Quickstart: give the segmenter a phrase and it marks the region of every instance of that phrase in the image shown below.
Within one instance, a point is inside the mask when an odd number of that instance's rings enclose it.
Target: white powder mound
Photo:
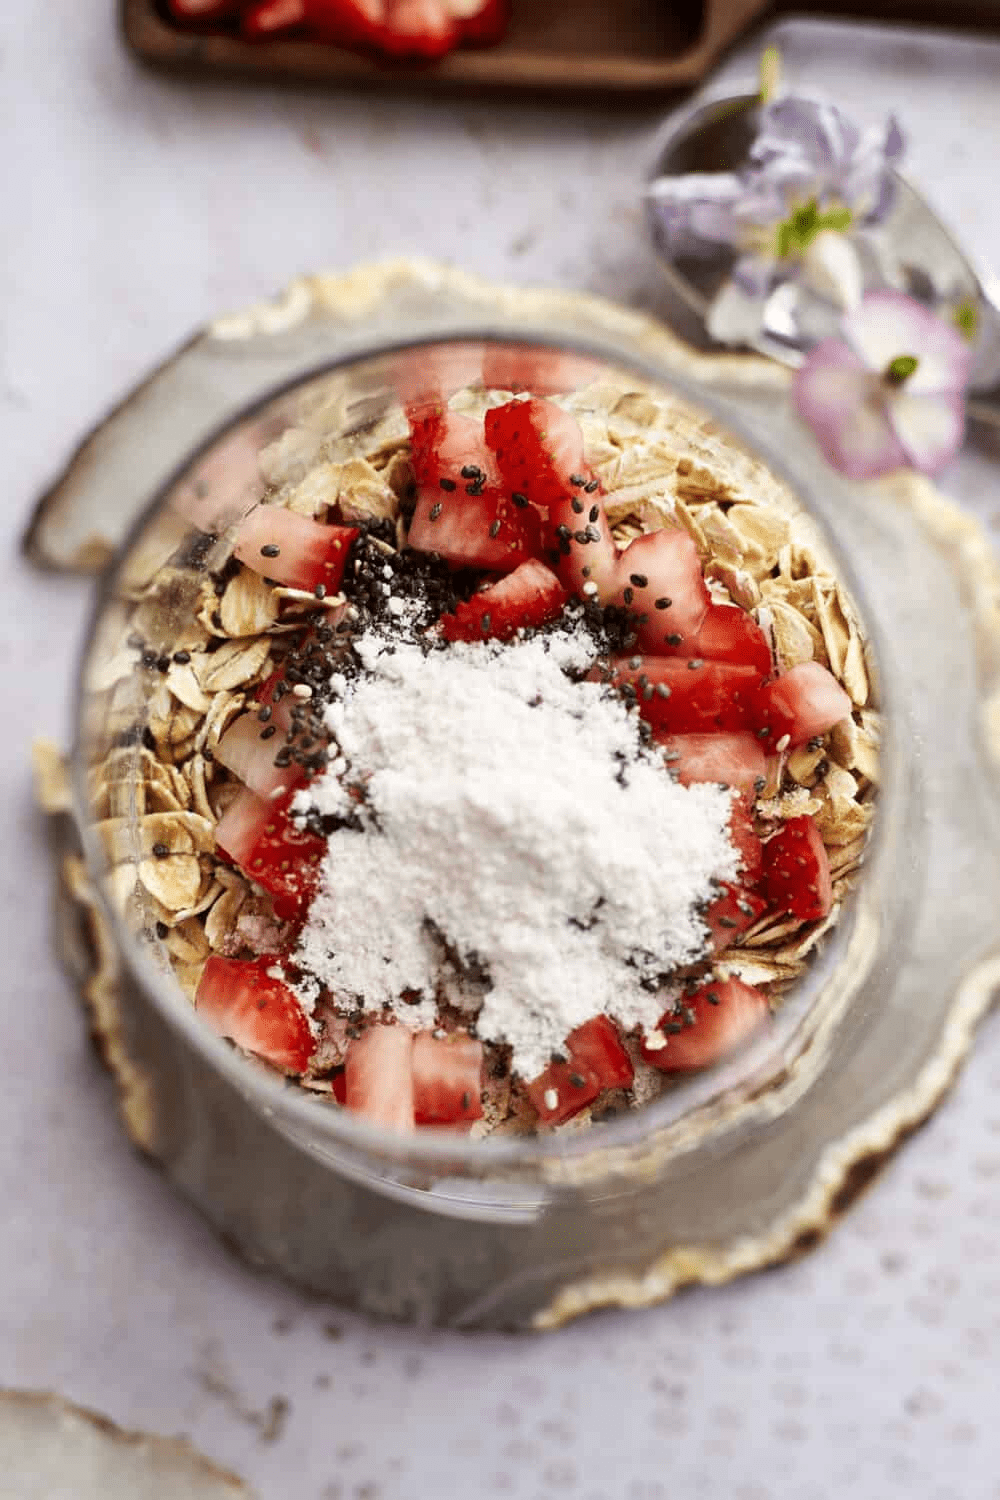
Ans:
[[[561,632],[508,645],[477,644],[424,653],[417,644],[370,633],[355,644],[366,672],[343,681],[326,721],[341,755],[297,800],[297,809],[359,816],[363,829],[342,828],[330,836],[320,885],[295,960],[311,977],[302,994],[312,1000],[322,985],[338,1000],[376,1010],[387,1006],[409,1025],[432,1027],[446,949],[486,971],[489,984],[475,1028],[482,1039],[512,1044],[514,1071],[529,1079],[540,1073],[574,1027],[603,1011],[626,1027],[652,1028],[664,1010],[664,996],[640,983],[705,956],[708,931],[697,913],[719,880],[734,879],[740,863],[727,831],[732,793],[714,785],[681,786],[670,779],[657,752],[642,749],[636,716],[597,683],[571,680],[593,660],[593,648],[581,638]],[[362,788],[365,800],[352,799],[344,787]]]

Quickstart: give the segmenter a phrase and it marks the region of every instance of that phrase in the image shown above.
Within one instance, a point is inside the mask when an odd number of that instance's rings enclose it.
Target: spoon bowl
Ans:
[[[925,305],[945,301],[954,307],[968,302],[976,311],[973,373],[969,388],[979,396],[966,406],[970,415],[1000,426],[1000,284],[980,274],[927,201],[899,173],[892,171],[894,197],[887,216],[869,231],[872,240],[895,265],[898,289]],[[758,129],[761,102],[758,93],[704,99],[670,123],[659,147],[650,181],[689,174],[735,172],[746,166]],[[706,243],[703,254],[678,256],[669,247],[652,199],[647,199],[647,217],[663,270],[675,294],[704,324],[716,296],[729,279],[739,257],[731,247]],[[749,346],[793,367],[799,365],[816,340],[816,300],[792,284],[784,284],[770,297],[759,332]],[[879,284],[875,257],[864,267],[868,289]],[[833,331],[834,317],[830,309],[823,333]]]

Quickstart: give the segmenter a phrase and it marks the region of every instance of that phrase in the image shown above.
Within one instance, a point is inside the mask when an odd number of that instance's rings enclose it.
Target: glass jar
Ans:
[[[796,1253],[819,1238],[877,1164],[928,1112],[955,1068],[996,975],[996,897],[1000,887],[1000,822],[994,749],[982,717],[996,670],[974,599],[979,569],[948,534],[947,510],[921,480],[861,489],[829,471],[788,408],[783,375],[758,361],[698,360],[654,325],[589,298],[485,298],[461,277],[445,288],[416,278],[347,313],[316,283],[302,300],[216,327],[194,360],[184,354],[148,413],[153,463],[142,457],[141,428],[117,436],[133,460],[127,501],[136,521],[101,589],[82,664],[74,780],[75,818],[122,967],[116,1014],[146,1148],[240,1253],[323,1295],[372,1313],[459,1326],[550,1326],[596,1305],[650,1303],[689,1281],[715,1282]],[[316,404],[345,433],[427,388],[428,371],[481,369],[484,358],[507,371],[503,385],[537,387],[554,357],[581,384],[608,377],[625,391],[651,382],[678,398],[705,439],[761,460],[817,526],[864,619],[868,668],[886,724],[874,834],[854,890],[765,1035],[722,1065],[674,1084],[652,1103],[585,1131],[476,1140],[423,1129],[408,1137],[382,1130],[287,1081],[209,1032],[182,991],[158,932],[148,886],[158,793],[149,787],[143,737],[153,695],[163,689],[155,658],[175,649],[206,569],[226,555],[226,530],[263,492],[257,455]],[[158,579],[156,607],[144,620],[145,669],[121,654],[133,600]]]

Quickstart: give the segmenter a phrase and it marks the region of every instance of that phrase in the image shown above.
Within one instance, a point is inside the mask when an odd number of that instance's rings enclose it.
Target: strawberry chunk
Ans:
[[[763,889],[773,909],[806,921],[821,919],[827,916],[832,906],[832,882],[828,856],[819,831],[811,815],[801,815],[786,822],[776,835],[763,846]]]
[[[208,22],[225,18],[236,13],[240,7],[240,0],[168,0],[168,9],[175,18],[187,24]]]
[[[644,1041],[642,1051],[645,1059],[663,1072],[682,1072],[704,1069],[729,1055],[765,1025],[769,1016],[768,1001],[761,992],[735,978],[710,982],[682,998],[677,1007],[665,1013],[656,1031]]]
[[[216,829],[217,850],[271,895],[275,914],[279,919],[299,924],[304,921],[318,882],[320,862],[326,850],[325,840],[313,834],[300,830],[291,819],[289,811],[294,789],[277,799],[267,800],[244,788],[227,808]]]
[[[406,1026],[375,1024],[365,1030],[361,1037],[351,1042],[345,1061],[344,1086],[344,1103],[347,1108],[377,1124],[403,1131],[414,1129],[413,1033]]]
[[[664,750],[664,757],[670,769],[684,785],[707,782],[730,786],[751,796],[755,795],[763,784],[766,776],[766,756],[756,735],[744,732],[701,734],[673,734],[661,731],[653,735]]]
[[[409,545],[419,551],[434,552],[453,565],[508,571],[539,552],[539,522],[531,510],[517,507],[506,494],[495,461],[484,441],[481,425],[436,403],[425,407],[410,407],[411,458],[418,487],[418,499],[408,532]]]
[[[243,518],[237,529],[234,554],[250,569],[281,584],[307,591],[321,588],[331,595],[339,591],[351,545],[359,533],[359,528],[323,524],[279,506],[259,504]]]
[[[234,720],[221,738],[214,753],[215,759],[223,764],[248,787],[260,797],[267,799],[294,786],[305,775],[302,767],[294,764],[284,768],[275,765],[275,756],[283,741],[274,734],[267,734],[269,725],[259,719],[257,712],[249,712]]]
[[[741,864],[741,887],[752,887],[759,883],[763,870],[763,845],[755,830],[753,822],[753,801],[745,795],[740,795],[735,798],[729,822],[730,838],[740,856]]]
[[[668,527],[636,537],[617,559],[612,586],[601,594],[602,601],[628,607],[637,616],[636,629],[640,649],[658,654],[670,651],[672,643],[681,651],[684,639],[698,631],[709,608],[710,598],[695,545],[688,533],[676,527]],[[705,656],[710,653],[692,650],[689,655]]]
[[[215,955],[207,961],[195,997],[196,1010],[215,1032],[290,1074],[300,1074],[305,1071],[315,1049],[315,1042],[300,1002],[285,981],[275,971],[276,959],[239,960]]]
[[[765,677],[773,671],[771,650],[766,635],[749,613],[736,605],[711,602],[696,630],[686,632],[672,628],[677,622],[673,619],[669,620],[667,633],[654,648],[651,644],[646,648],[663,654],[730,662],[754,667]],[[648,624],[639,634],[640,644],[647,646],[649,628]]]
[[[724,883],[721,894],[706,908],[704,919],[710,931],[713,951],[717,954],[729,947],[741,934],[749,929],[767,910],[767,902],[755,893],[740,886]]]
[[[613,1023],[606,1016],[598,1016],[580,1026],[568,1037],[564,1049],[567,1061],[554,1061],[537,1077],[526,1085],[526,1092],[542,1123],[553,1125],[569,1119],[595,1100],[607,1089],[631,1086],[634,1076],[633,1065]]]
[[[829,671],[816,662],[806,662],[794,667],[763,687],[758,694],[754,725],[774,748],[794,748],[827,731],[852,713],[850,697]]]
[[[450,1124],[475,1121],[483,1114],[481,1097],[483,1048],[479,1042],[461,1033],[439,1038],[428,1032],[416,1034],[412,1055],[414,1107],[416,1124]]]
[[[447,640],[473,642],[489,638],[509,641],[518,630],[537,627],[558,618],[568,598],[567,592],[556,576],[542,563],[533,559],[520,565],[511,573],[457,605],[454,613],[443,615],[440,620],[442,632]]]
[[[618,556],[599,492],[599,483],[585,463],[582,431],[573,415],[550,401],[533,397],[490,409],[485,416],[485,435],[511,495],[533,507],[543,519],[542,541],[546,552],[552,557],[563,582],[574,592],[589,592],[603,598],[613,589]]]
[[[751,728],[757,711],[757,692],[762,675],[753,667],[724,663],[645,655],[641,657],[619,657],[611,660],[609,681],[629,698],[636,701],[640,713],[654,728],[677,734],[703,734],[715,731],[742,732]],[[603,669],[595,669],[591,676],[600,680]]]

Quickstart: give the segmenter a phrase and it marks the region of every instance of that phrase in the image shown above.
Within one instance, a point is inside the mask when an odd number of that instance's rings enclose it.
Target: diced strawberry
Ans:
[[[496,45],[503,39],[510,21],[511,9],[511,0],[480,0],[479,8],[470,12],[470,4],[457,4],[453,1],[451,8],[456,20],[463,45],[480,46]]]
[[[304,920],[318,882],[320,862],[326,850],[326,840],[296,827],[288,813],[294,790],[273,801],[264,799],[244,788],[227,808],[216,829],[216,843],[219,851],[272,896],[274,910],[279,919],[299,924]]]
[[[472,642],[490,639],[510,640],[518,630],[537,627],[558,618],[569,596],[556,576],[542,563],[533,559],[520,565],[511,573],[456,606],[454,613],[441,616],[440,623],[445,639]]]
[[[678,734],[703,734],[715,731],[740,732],[751,727],[761,675],[755,668],[716,662],[686,661],[676,658],[647,655],[643,657],[616,657],[611,662],[611,683],[637,702],[641,716],[656,728]],[[590,675],[601,679],[602,669],[595,669]]]
[[[304,772],[301,766],[295,764],[282,768],[275,765],[275,756],[283,741],[274,734],[268,735],[268,724],[261,721],[256,711],[242,715],[233,722],[221,738],[215,750],[215,759],[223,764],[251,790],[266,799],[293,786],[302,779]]]
[[[404,1131],[413,1130],[414,1123],[413,1033],[403,1025],[375,1024],[364,1031],[361,1037],[353,1041],[348,1050],[345,1065],[345,1106],[377,1124]]]
[[[851,713],[852,705],[849,696],[829,671],[811,660],[794,667],[763,687],[759,692],[755,712],[754,727],[765,733],[768,743],[779,749],[794,748],[827,731]]]
[[[643,1055],[648,1062],[665,1072],[679,1072],[703,1069],[726,1057],[766,1024],[769,1014],[768,1000],[761,992],[735,978],[705,984],[692,994],[683,996],[678,1008],[665,1014],[652,1038],[643,1043]]]
[[[602,599],[613,587],[618,556],[601,499],[598,482],[585,463],[582,433],[574,416],[552,402],[531,396],[486,411],[485,434],[510,493],[531,504],[543,519],[542,545],[556,561],[559,576],[574,592],[596,592]]]
[[[543,1073],[526,1085],[526,1092],[542,1123],[557,1124],[569,1119],[595,1100],[607,1089],[630,1086],[635,1075],[632,1063],[613,1023],[606,1016],[598,1016],[578,1027],[567,1039],[564,1049],[567,1061],[550,1063]]]
[[[295,32],[307,22],[308,17],[306,0],[259,0],[243,10],[241,25],[242,34],[249,40],[262,40]]]
[[[662,745],[667,766],[684,785],[707,782],[730,786],[753,797],[763,784],[766,773],[766,759],[759,740],[751,733],[676,734],[660,731],[653,734],[656,741]]]
[[[773,909],[809,922],[827,916],[832,906],[832,882],[828,856],[814,819],[808,814],[788,820],[764,846],[763,889]]]
[[[467,1035],[459,1033],[439,1038],[428,1032],[415,1035],[412,1057],[415,1119],[417,1124],[449,1124],[478,1119],[483,1113],[481,1097],[482,1044]]]
[[[229,959],[215,955],[207,961],[195,997],[195,1008],[218,1035],[230,1038],[239,1046],[267,1060],[287,1073],[302,1074],[306,1069],[316,1045],[300,1002],[284,980],[273,972],[277,961],[273,957],[250,960]]]
[[[745,794],[735,797],[729,823],[730,839],[740,856],[741,862],[740,884],[744,887],[754,887],[760,880],[763,870],[763,845],[754,828],[752,812],[753,799]]]
[[[259,504],[243,518],[237,529],[234,553],[248,568],[289,587],[312,591],[319,587],[332,596],[339,591],[351,545],[359,533],[359,528],[323,524],[279,506]]]
[[[168,8],[176,18],[186,23],[211,21],[224,18],[234,14],[240,9],[240,0],[168,0]]]
[[[717,954],[723,951],[759,919],[767,909],[767,903],[753,892],[736,885],[724,884],[722,892],[706,909],[704,919],[711,933],[713,951]]]
[[[274,670],[254,692],[254,700],[262,707],[270,707],[272,711],[269,723],[275,724],[279,730],[286,731],[292,726],[291,709],[296,700],[290,693],[279,688],[279,683],[284,683],[285,673],[283,667]]]
[[[669,628],[674,621],[668,621],[667,633],[661,636],[660,644],[646,648],[663,654],[730,662],[754,667],[765,677],[773,671],[773,662],[767,637],[749,613],[736,605],[711,602],[699,626],[687,633]],[[644,645],[648,638],[648,625],[645,634],[640,630],[640,643]]]
[[[635,538],[617,559],[613,587],[601,593],[602,601],[626,606],[635,613],[639,648],[657,655],[669,651],[672,641],[679,649],[684,638],[698,630],[709,608],[710,598],[695,545],[687,532],[675,527],[666,527]],[[709,654],[691,651],[692,656]]]
[[[408,410],[411,432],[411,458],[418,487],[418,498],[408,535],[409,545],[419,551],[434,552],[455,566],[468,566],[507,572],[539,552],[539,522],[532,510],[517,507],[507,495],[493,456],[484,442],[482,427],[470,418],[450,411],[446,406],[435,404]]]

